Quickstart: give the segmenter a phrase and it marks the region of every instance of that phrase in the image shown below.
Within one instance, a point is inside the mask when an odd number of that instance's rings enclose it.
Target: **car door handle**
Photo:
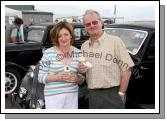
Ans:
[[[144,68],[146,67],[141,66],[141,69],[146,70],[149,68]]]

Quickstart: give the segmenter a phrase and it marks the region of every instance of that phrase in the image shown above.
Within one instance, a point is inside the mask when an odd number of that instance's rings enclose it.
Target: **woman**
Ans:
[[[78,65],[79,57],[78,55],[82,52],[80,50],[72,46],[73,42],[74,42],[75,36],[74,31],[72,25],[67,22],[60,22],[51,30],[50,35],[52,41],[54,45],[54,46],[46,50],[45,51],[42,58],[40,62],[41,66],[40,67],[38,79],[40,83],[44,83],[45,85],[44,93],[46,109],[77,109],[78,107],[78,83],[82,82],[85,78],[81,75],[80,75],[77,69]]]

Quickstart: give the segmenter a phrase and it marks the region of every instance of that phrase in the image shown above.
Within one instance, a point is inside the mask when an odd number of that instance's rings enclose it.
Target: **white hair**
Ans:
[[[84,23],[84,19],[86,15],[91,15],[96,14],[98,19],[101,21],[102,21],[102,19],[99,13],[100,12],[98,12],[94,10],[89,9],[91,10],[86,10],[84,15],[83,16],[83,21]]]

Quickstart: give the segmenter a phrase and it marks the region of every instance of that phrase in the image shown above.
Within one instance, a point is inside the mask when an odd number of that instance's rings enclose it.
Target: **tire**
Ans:
[[[5,94],[11,94],[13,92],[18,90],[21,80],[21,76],[19,72],[15,69],[10,67],[10,68],[7,67],[5,71]]]

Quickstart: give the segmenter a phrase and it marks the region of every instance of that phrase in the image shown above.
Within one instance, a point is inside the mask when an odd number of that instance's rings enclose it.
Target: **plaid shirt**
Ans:
[[[120,85],[121,77],[121,73],[122,71],[126,71],[130,67],[134,66],[134,64],[126,48],[121,39],[115,36],[113,36],[109,35],[104,32],[102,36],[96,41],[93,44],[90,39],[84,43],[81,48],[83,54],[86,59],[86,61],[88,61],[94,66],[86,72],[86,79],[88,84],[88,88],[92,89],[101,88],[109,88],[114,86],[118,86]]]

